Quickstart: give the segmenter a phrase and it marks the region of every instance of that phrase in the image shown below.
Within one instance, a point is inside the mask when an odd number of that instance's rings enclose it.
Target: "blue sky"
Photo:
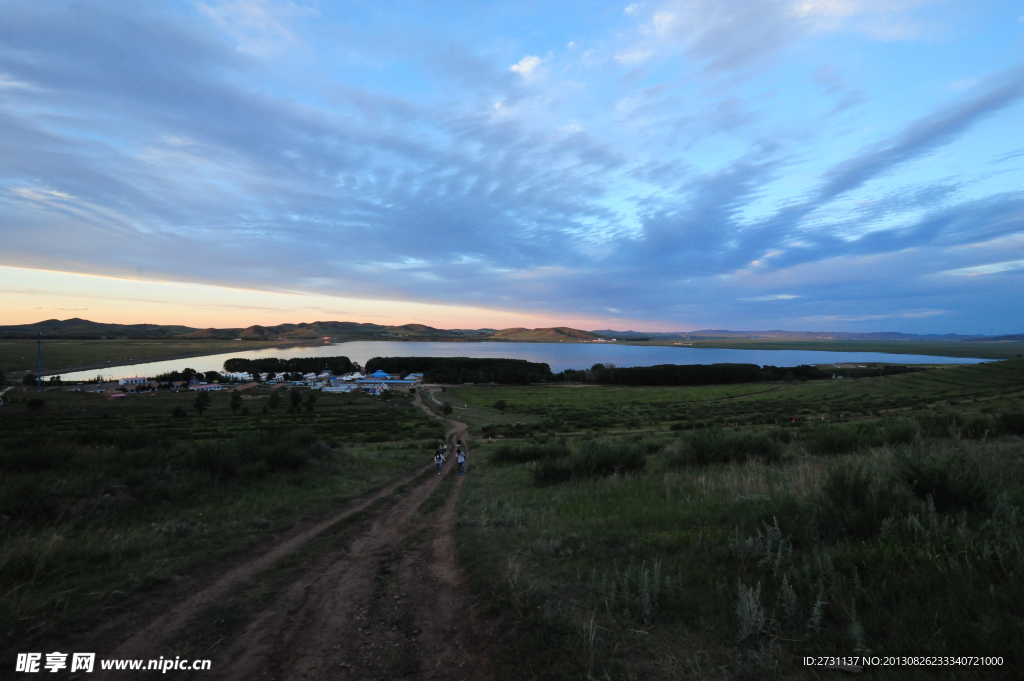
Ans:
[[[71,275],[103,275],[127,293],[133,280],[284,294],[295,300],[369,301],[378,310],[438,324],[500,327],[505,319],[653,330],[709,328],[994,333],[1024,332],[1024,7],[1018,2],[895,0],[679,0],[637,3],[571,2],[57,2],[0,1],[0,286],[11,302],[0,310],[10,323],[64,315]],[[254,322],[312,321],[311,307],[296,302]],[[109,292],[78,315],[113,322]],[[160,320],[189,323],[197,311],[165,309]],[[32,297],[13,267],[32,272]]]

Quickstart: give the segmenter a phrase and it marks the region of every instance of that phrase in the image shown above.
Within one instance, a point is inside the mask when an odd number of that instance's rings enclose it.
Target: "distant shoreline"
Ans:
[[[247,352],[254,348],[242,350],[237,349],[215,352],[192,352],[146,358],[142,360],[113,360],[52,368],[44,368],[42,372],[43,377],[95,370],[100,371],[125,366],[178,360],[227,354],[234,354],[240,352]],[[286,348],[321,345],[324,341],[313,341],[307,340],[302,341],[274,343],[260,348]],[[22,375],[33,372],[29,370],[20,372],[9,372],[12,376],[18,374]]]
[[[1010,358],[1002,353],[978,353],[989,357],[966,354],[962,346],[955,349],[941,344],[900,343],[900,352],[894,352],[890,346],[883,349],[877,346],[886,344],[875,341],[845,341],[840,349],[836,344],[817,341],[779,341],[773,342],[724,340],[720,342],[707,340],[686,343],[658,341],[631,341],[626,339],[615,342],[596,343],[576,340],[567,340],[560,342],[529,340],[516,341],[489,339],[477,341],[470,341],[463,339],[441,340],[385,339],[369,338],[365,339],[336,339],[329,343],[311,339],[291,342],[257,343],[258,349],[308,347],[323,345],[337,345],[354,342],[391,342],[414,343],[422,342],[439,343],[478,344],[511,343],[527,345],[595,345],[649,347],[670,347],[698,349],[819,351],[844,353],[853,352],[880,352],[888,354],[920,355],[951,358],[998,360]],[[235,349],[212,352],[199,350],[191,352],[150,357],[143,360],[113,360],[43,369],[43,377],[90,371],[100,373],[121,367],[248,352],[256,348]],[[11,375],[29,373],[23,372],[11,372]],[[897,361],[879,362],[897,364]]]

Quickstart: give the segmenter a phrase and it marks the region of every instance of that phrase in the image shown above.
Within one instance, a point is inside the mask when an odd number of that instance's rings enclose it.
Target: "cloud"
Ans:
[[[858,35],[823,57],[813,38],[886,11],[871,3],[820,5],[797,11],[788,3],[748,0],[739,3],[685,2],[652,3],[587,29],[594,54],[524,54],[567,42],[554,21],[544,36],[504,28],[501,9],[473,7],[468,26],[429,24],[430,16],[369,8],[358,16],[259,2],[203,5],[198,15],[161,3],[130,10],[118,3],[69,4],[62,13],[32,2],[12,5],[0,25],[0,93],[0,262],[89,273],[160,278],[338,296],[464,305],[598,318],[621,311],[660,323],[711,326],[832,317],[846,324],[931,318],[895,315],[892,310],[950,310],[942,324],[980,319],[981,308],[1024,312],[1006,290],[1021,277],[1019,269],[1001,269],[999,277],[948,275],[1024,258],[1018,246],[979,247],[1024,231],[1024,202],[1013,161],[1021,143],[1004,120],[1021,98],[1024,71],[1011,69],[952,94],[936,75],[940,94],[915,90],[913,107],[857,74],[870,46]],[[965,154],[947,173],[920,162],[939,152]],[[1003,126],[974,148],[983,122]],[[851,97],[862,103],[855,118],[839,110]],[[749,66],[761,75],[755,80],[727,75]],[[486,41],[473,34],[481,25],[497,26]],[[1010,162],[979,170],[973,158]],[[798,57],[786,57],[784,47],[806,47]]]
[[[773,295],[759,296],[755,297],[741,298],[737,299],[741,301],[761,302],[766,301],[788,300],[792,300],[802,297],[797,295],[787,294],[775,294]]]
[[[1024,269],[1024,259],[1019,260],[1000,262],[961,268],[946,271],[938,273],[944,275],[973,277],[1019,270]]]
[[[530,55],[523,58],[518,62],[510,67],[511,71],[519,73],[524,77],[530,77],[543,61],[539,56]]]

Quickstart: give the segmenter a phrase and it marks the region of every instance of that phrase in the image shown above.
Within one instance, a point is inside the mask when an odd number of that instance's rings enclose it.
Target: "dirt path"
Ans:
[[[393,502],[334,548],[315,557],[259,607],[252,609],[226,639],[215,643],[210,655],[214,667],[202,676],[215,679],[284,681],[314,679],[460,679],[485,681],[495,678],[486,652],[494,635],[480,627],[457,560],[454,534],[457,505],[465,480],[453,462],[445,465],[444,475],[435,475],[433,466],[404,478],[274,546],[264,554],[237,567],[175,607],[138,626],[136,632],[105,657],[144,659],[176,656],[175,641],[210,618],[210,612],[234,595],[260,587],[255,577],[343,519],[389,496]],[[467,425],[449,420],[452,427],[445,436],[451,445],[460,438],[468,452]],[[115,678],[115,673],[96,673],[97,678]],[[417,394],[416,403],[430,413]]]

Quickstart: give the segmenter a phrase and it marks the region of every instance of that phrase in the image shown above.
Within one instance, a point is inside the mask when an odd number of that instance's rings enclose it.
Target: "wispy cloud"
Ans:
[[[958,71],[934,44],[915,40],[925,15],[945,16],[926,3],[678,0],[629,4],[581,24],[560,7],[476,6],[446,17],[405,6],[350,12],[325,4],[208,1],[200,4],[99,2],[53,9],[44,3],[12,3],[0,20],[0,264],[334,296],[591,318],[626,315],[659,324],[750,327],[780,319],[867,326],[878,323],[993,325],[983,310],[1024,311],[1011,294],[1024,250],[1005,239],[1024,232],[1024,172],[1015,163],[1024,144],[1017,122],[1024,93],[1024,68],[1004,66],[1017,47],[995,43],[983,57],[967,38],[956,48],[972,55],[970,70]],[[905,56],[876,72],[878,42],[899,36]]]

